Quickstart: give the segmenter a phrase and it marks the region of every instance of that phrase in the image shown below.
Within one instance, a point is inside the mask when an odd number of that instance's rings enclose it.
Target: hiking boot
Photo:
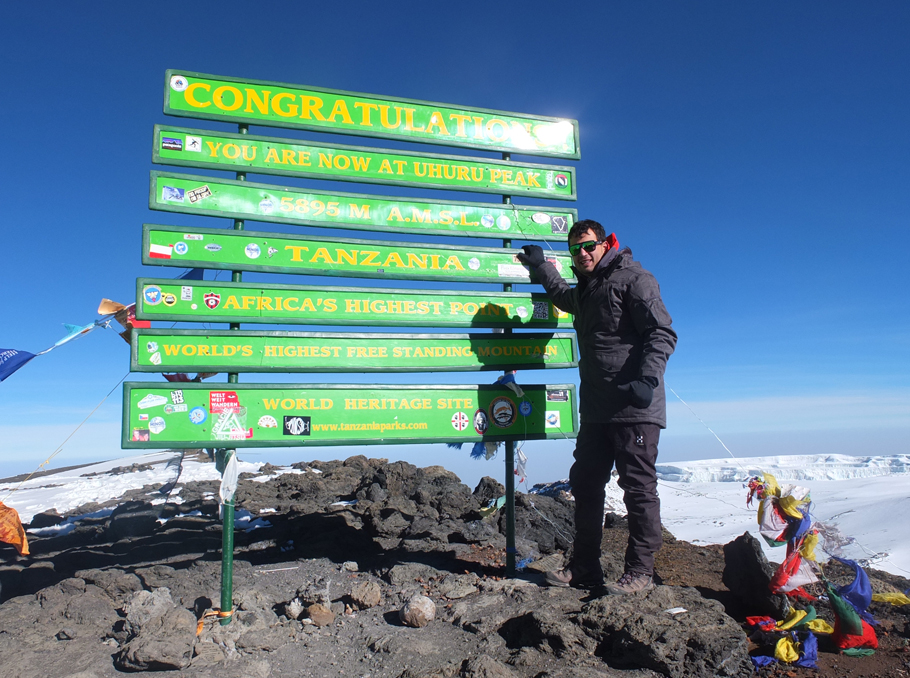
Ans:
[[[603,585],[603,575],[599,567],[596,570],[580,568],[573,565],[570,565],[562,569],[551,571],[545,573],[545,581],[547,585],[558,587],[593,588]]]
[[[653,580],[652,576],[638,573],[627,572],[615,583],[607,586],[607,592],[612,595],[624,595],[642,592],[654,588]]]

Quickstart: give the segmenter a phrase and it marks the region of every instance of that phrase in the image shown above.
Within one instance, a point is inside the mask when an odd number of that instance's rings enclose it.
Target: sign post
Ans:
[[[223,528],[221,607],[221,614],[220,625],[228,625],[233,617],[232,585],[233,571],[234,527],[234,496],[224,500],[223,509]],[[235,460],[236,454],[236,449],[225,449],[221,468],[226,469],[228,464]],[[244,227],[244,220],[234,219],[234,231],[242,231]],[[232,282],[238,283],[242,282],[242,273],[238,271],[232,271]],[[228,383],[238,383],[238,372],[228,372]],[[241,135],[246,135],[248,131],[248,125],[239,123],[238,130]],[[236,172],[236,181],[246,181],[246,172]],[[231,331],[240,331],[240,323],[231,323],[229,326]],[[225,615],[225,610],[230,610],[230,615]]]
[[[513,196],[568,201],[577,198],[576,169],[563,165],[512,161],[512,154],[579,160],[577,121],[289,84],[168,70],[165,76],[165,114],[239,124],[237,133],[155,125],[153,163],[237,173],[233,179],[152,171],[148,207],[159,211],[233,219],[232,230],[145,224],[142,245],[143,264],[232,271],[230,282],[138,278],[136,316],[141,320],[229,324],[227,330],[136,329],[131,338],[131,370],[143,372],[228,372],[226,385],[125,383],[122,443],[123,448],[211,447],[222,479],[222,550],[220,623],[227,626],[233,617],[234,478],[238,448],[452,442],[505,443],[506,574],[515,576],[515,441],[576,436],[579,419],[574,385],[523,385],[506,378],[493,385],[275,384],[239,383],[239,373],[497,371],[574,367],[577,348],[575,335],[556,332],[571,325],[571,318],[541,293],[512,292],[512,284],[535,282],[535,275],[517,260],[512,240],[562,240],[578,218],[576,209],[512,204]],[[499,203],[379,195],[247,182],[247,172],[277,176],[502,195]],[[503,154],[497,159],[249,135],[248,124],[459,147]],[[443,282],[500,284],[502,291],[296,285],[244,282],[243,272]],[[297,332],[241,330],[241,323],[323,326],[470,328],[467,334]],[[501,239],[502,248],[410,242],[408,234]],[[310,229],[345,229],[406,235],[394,242],[313,235]],[[304,235],[245,231],[245,219],[308,228]],[[552,252],[548,257],[571,283],[570,257]]]

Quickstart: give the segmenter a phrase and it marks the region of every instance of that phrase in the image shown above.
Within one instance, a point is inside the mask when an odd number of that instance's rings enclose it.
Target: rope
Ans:
[[[226,612],[222,611],[218,608],[214,608],[205,611],[198,621],[197,625],[196,634],[197,638],[202,632],[205,624],[207,620],[220,622],[222,620],[233,616],[235,609]]]
[[[2,501],[4,502],[15,492],[19,490],[22,486],[52,460],[58,454],[62,451],[64,446],[78,431],[88,420],[104,403],[108,398],[123,382],[131,374],[127,372],[108,393],[70,434],[55,450],[49,457],[15,487],[6,494]]]
[[[673,394],[705,427],[718,441],[728,453],[733,460],[736,461],[745,474],[747,478],[750,477],[748,470],[744,467],[740,461],[713,430],[709,427],[705,421],[701,419],[689,405],[671,388],[668,385],[667,387]]]

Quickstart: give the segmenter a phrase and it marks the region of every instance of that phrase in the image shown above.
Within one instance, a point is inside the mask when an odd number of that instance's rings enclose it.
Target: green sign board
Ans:
[[[557,309],[544,294],[517,293],[467,290],[458,291],[300,286],[138,278],[137,283],[137,319],[156,320],[239,323],[282,323],[308,325],[494,327],[571,328],[571,316]]]
[[[168,69],[165,76],[164,112],[169,115],[375,137],[524,154],[580,159],[577,121],[399,98],[296,85],[212,75]]]
[[[433,280],[520,283],[531,282],[528,268],[519,262],[513,249],[450,246],[419,243],[384,242],[346,239],[327,239],[263,232],[191,228],[145,224],[143,228],[142,260],[143,264],[215,269],[409,280]],[[565,251],[547,255],[559,271],[573,281],[570,256]]]
[[[339,372],[408,372],[502,370],[576,367],[575,334],[559,334],[518,333],[514,334],[368,334],[336,333],[217,331],[170,329],[133,329],[131,346],[131,371],[136,372]]]
[[[575,209],[400,198],[395,197],[318,191],[241,181],[152,171],[150,178],[149,207],[155,210],[310,226],[387,232],[511,239],[565,241],[569,230],[578,218]]]
[[[573,385],[522,385],[524,398],[499,385],[481,386],[434,385],[418,386],[287,384],[155,384],[128,382],[124,386],[122,446],[128,448],[257,447],[487,441],[575,437],[577,429],[575,393]]]
[[[288,176],[500,194],[567,200],[576,200],[575,171],[570,167],[510,162],[458,156],[379,150],[370,148],[198,130],[155,125],[153,163],[211,169],[222,169]]]

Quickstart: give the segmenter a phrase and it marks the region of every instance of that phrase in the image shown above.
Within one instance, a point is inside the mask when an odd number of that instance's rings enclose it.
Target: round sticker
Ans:
[[[185,77],[178,75],[173,75],[170,80],[170,86],[173,90],[178,92],[182,92],[188,88],[188,82]]]
[[[478,270],[480,266],[480,262],[478,258],[475,257],[470,259],[468,263],[469,267],[472,270]]]
[[[163,303],[167,306],[175,306],[177,299],[175,294],[169,293],[165,293],[162,297]]]
[[[191,309],[194,310],[198,309],[197,304],[194,303],[191,305]]]
[[[511,219],[505,215],[501,215],[496,221],[498,228],[503,231],[508,230],[511,226]]]
[[[516,310],[518,316],[523,319],[524,318],[528,315],[528,312],[526,308],[522,306],[518,306]]]
[[[473,424],[476,432],[480,435],[484,435],[488,428],[489,420],[486,411],[482,409],[478,409],[474,414],[473,419]]]
[[[153,417],[149,423],[149,429],[152,434],[158,434],[165,430],[166,426],[165,420],[161,416]]]
[[[496,397],[491,403],[490,408],[490,414],[493,424],[501,428],[507,428],[513,424],[516,418],[516,410],[514,402],[509,398],[505,396]]]
[[[143,289],[143,295],[145,303],[152,306],[159,304],[162,299],[161,289],[157,286],[149,286]]]
[[[276,419],[272,416],[268,415],[263,415],[258,421],[258,426],[265,428],[277,428],[278,426]]]
[[[202,407],[195,407],[189,411],[188,415],[190,420],[194,424],[201,424],[206,421],[208,414],[206,410]]]
[[[261,253],[261,249],[258,245],[254,243],[249,243],[245,249],[245,253],[248,258],[255,259],[259,257]]]
[[[493,227],[494,222],[494,218],[490,215],[484,215],[481,219],[481,223],[484,227],[489,228]]]
[[[456,412],[452,417],[451,421],[454,428],[458,431],[462,431],[468,426],[469,422],[469,418],[465,413],[461,412]]]
[[[565,174],[557,174],[555,177],[555,182],[557,187],[564,188],[568,186],[568,180]]]
[[[182,242],[177,242],[174,246],[173,250],[175,254],[179,255],[183,255],[187,253],[188,247],[186,243]]]
[[[274,208],[274,203],[269,199],[267,198],[260,201],[259,206],[260,211],[266,214],[270,214]]]
[[[545,224],[550,222],[550,216],[544,213],[539,212],[532,215],[532,219],[535,223],[540,224]]]
[[[532,405],[530,401],[524,400],[519,405],[519,411],[521,415],[526,417],[530,415],[532,411]]]

